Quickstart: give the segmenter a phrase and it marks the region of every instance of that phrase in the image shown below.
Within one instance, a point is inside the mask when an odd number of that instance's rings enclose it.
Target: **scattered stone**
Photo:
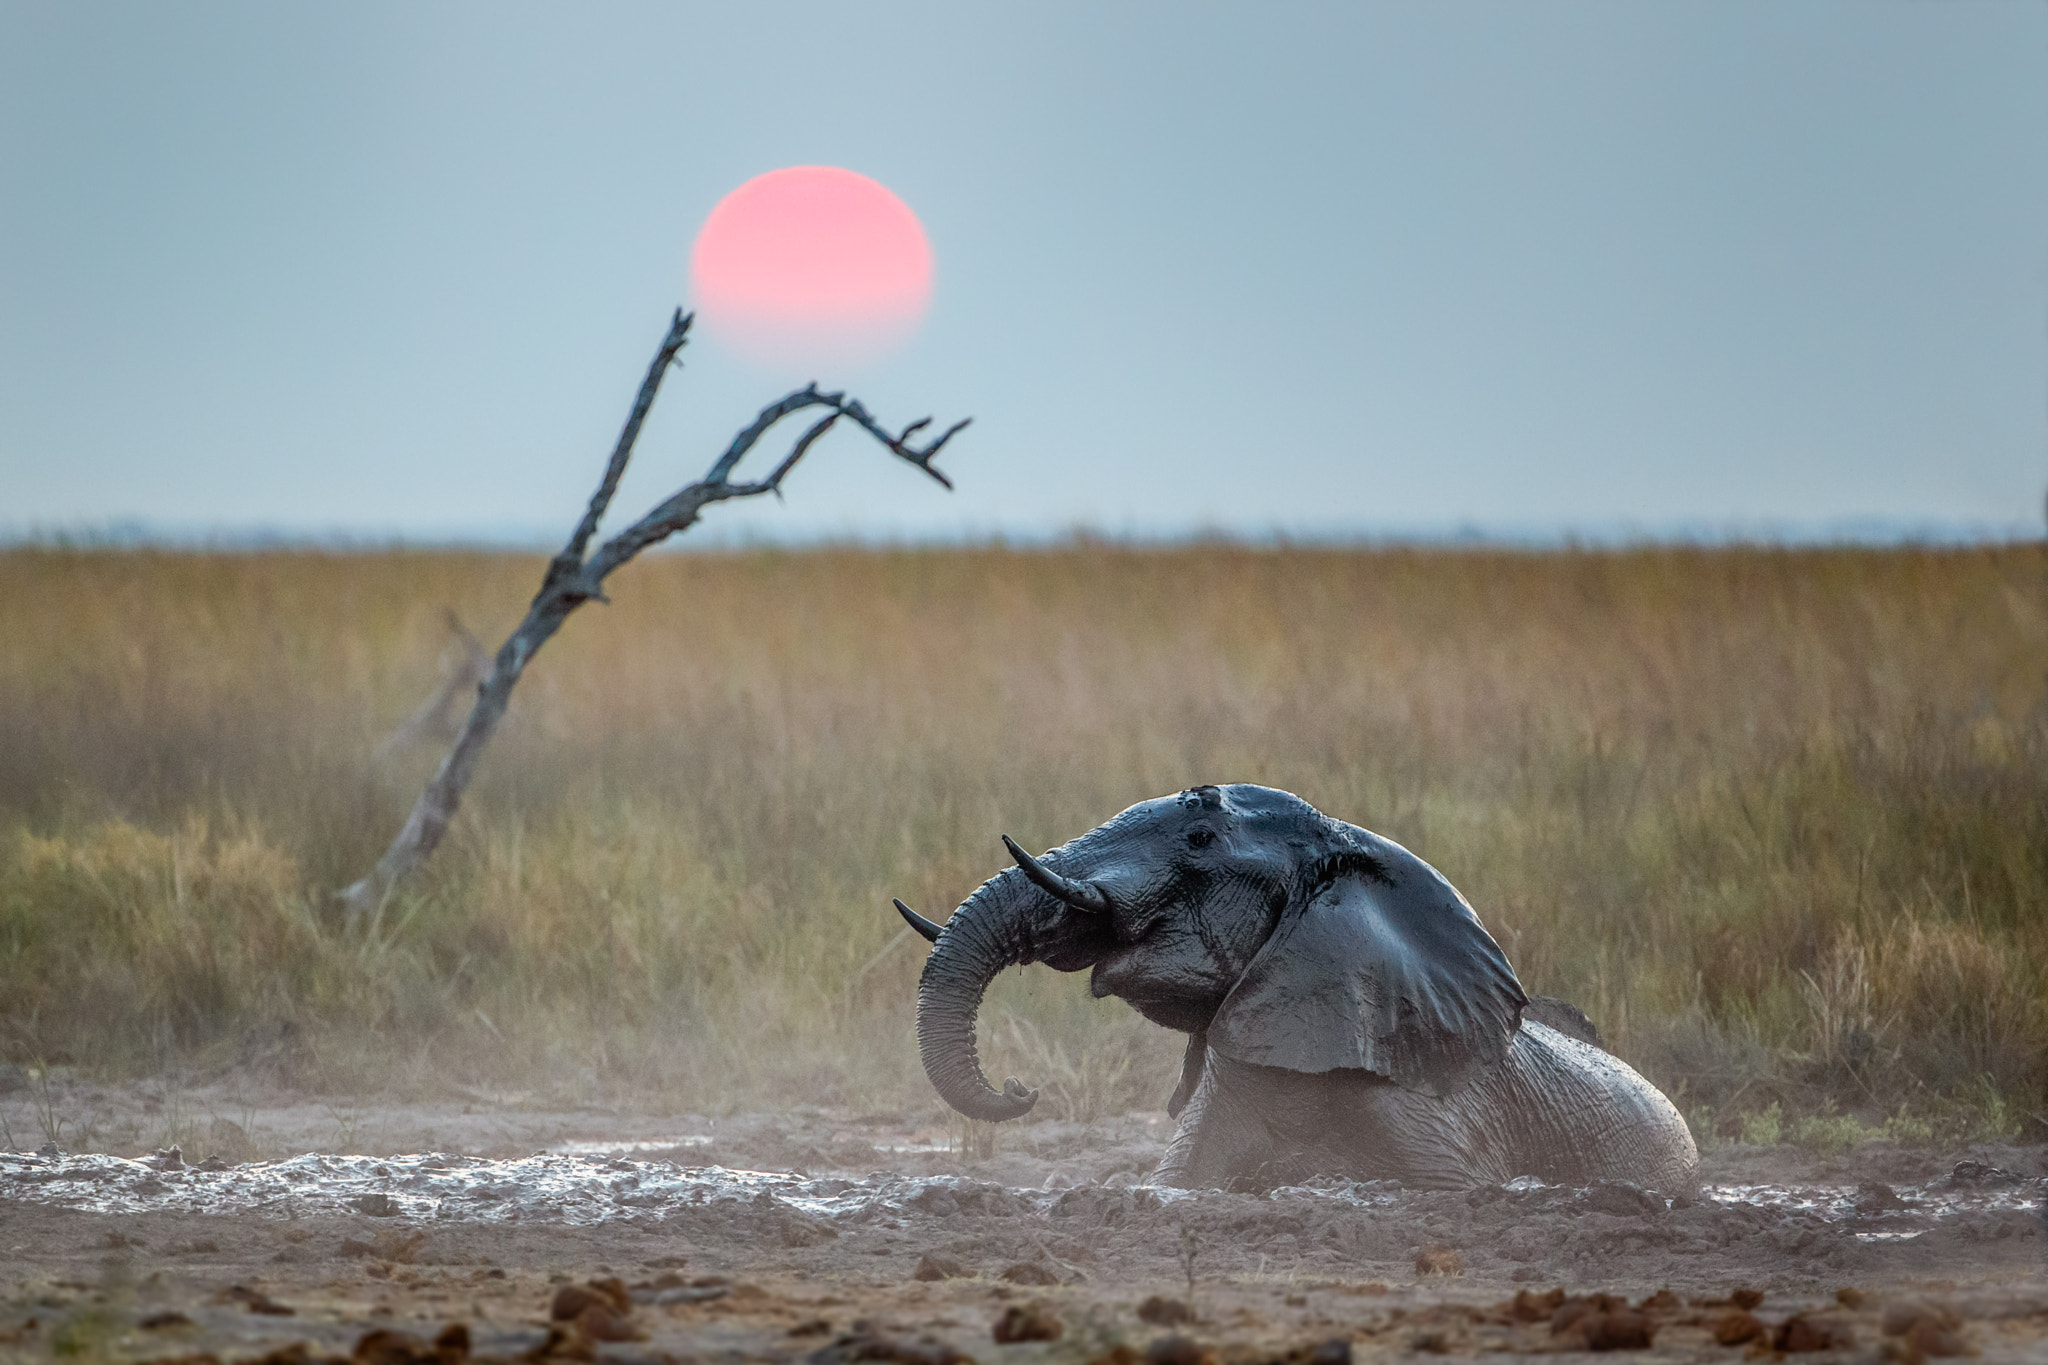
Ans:
[[[141,1164],[160,1172],[183,1169],[185,1165],[180,1147],[175,1146],[168,1148],[161,1148],[141,1160]]]
[[[1423,1248],[1415,1257],[1415,1270],[1417,1275],[1435,1274],[1449,1276],[1458,1276],[1463,1274],[1462,1258],[1456,1250],[1447,1246],[1431,1245]]]
[[[1041,1263],[1025,1261],[1014,1264],[1002,1271],[999,1278],[1014,1284],[1038,1286],[1050,1286],[1059,1284],[1059,1278],[1053,1270]]]
[[[973,1273],[956,1260],[936,1253],[925,1253],[920,1259],[912,1277],[914,1280],[929,1282],[955,1278],[967,1278]]]
[[[1540,1322],[1550,1319],[1564,1303],[1566,1296],[1562,1288],[1554,1288],[1539,1295],[1525,1289],[1518,1292],[1513,1300],[1501,1306],[1501,1311],[1514,1321],[1526,1323]]]
[[[259,1357],[239,1361],[236,1365],[352,1365],[348,1358],[324,1355],[314,1351],[308,1342],[298,1341],[272,1350]]]
[[[1064,1327],[1061,1321],[1041,1305],[1010,1305],[992,1327],[993,1340],[1001,1344],[1058,1340],[1063,1335]]]
[[[1723,1346],[1741,1345],[1765,1337],[1768,1330],[1762,1322],[1746,1310],[1735,1308],[1721,1314],[1713,1320],[1710,1329],[1716,1342]]]
[[[1854,1345],[1854,1337],[1846,1325],[1803,1313],[1796,1313],[1779,1326],[1772,1342],[1775,1349],[1787,1353],[1803,1353],[1846,1348]]]
[[[154,1331],[192,1325],[192,1319],[184,1313],[174,1310],[162,1310],[145,1315],[137,1324],[143,1330]]]
[[[1745,1310],[1754,1309],[1762,1303],[1765,1296],[1761,1291],[1746,1287],[1732,1290],[1728,1295],[1711,1298],[1698,1298],[1692,1301],[1694,1306],[1705,1308],[1735,1308]]]
[[[1578,1316],[1574,1325],[1588,1350],[1596,1352],[1648,1349],[1652,1346],[1656,1327],[1646,1315],[1622,1305],[1603,1309],[1595,1308]]]
[[[1551,1330],[1554,1335],[1561,1335],[1576,1330],[1583,1319],[1594,1314],[1602,1314],[1627,1308],[1626,1301],[1604,1293],[1598,1293],[1588,1296],[1572,1296],[1563,1298],[1551,1316]]]
[[[1171,1327],[1192,1323],[1195,1319],[1195,1312],[1189,1304],[1181,1300],[1159,1295],[1151,1295],[1138,1305],[1137,1314],[1140,1320],[1154,1326]]]
[[[1671,1290],[1669,1286],[1665,1286],[1643,1300],[1637,1307],[1637,1311],[1650,1314],[1680,1312],[1685,1306],[1683,1300]]]
[[[1876,1180],[1861,1182],[1857,1189],[1856,1208],[1859,1212],[1872,1213],[1905,1209],[1907,1205],[1892,1186]]]
[[[646,1340],[648,1333],[629,1317],[604,1304],[593,1304],[575,1318],[575,1326],[588,1339],[595,1342],[620,1342]]]
[[[1215,1352],[1178,1333],[1155,1339],[1147,1349],[1143,1358],[1144,1365],[1220,1365]]]
[[[230,1169],[230,1163],[217,1153],[209,1156],[192,1169],[204,1172],[214,1173],[223,1172]]]
[[[543,1341],[523,1355],[522,1359],[532,1362],[561,1361],[594,1362],[597,1357],[596,1348],[590,1340],[578,1332],[553,1325]]]
[[[469,1352],[469,1337],[466,1327],[452,1327],[443,1332],[433,1345],[412,1334],[392,1329],[374,1329],[357,1340],[351,1356],[353,1365],[439,1365],[466,1359]]]
[[[550,1316],[555,1321],[575,1320],[587,1307],[607,1302],[606,1296],[589,1287],[570,1284],[561,1287],[556,1293],[551,1303]]]
[[[1908,1301],[1892,1305],[1885,1313],[1881,1323],[1881,1330],[1886,1336],[1898,1338],[1924,1357],[1949,1357],[1969,1354],[1971,1348],[1960,1332],[1960,1321],[1952,1311],[1937,1306]]]
[[[376,1218],[386,1218],[396,1216],[400,1211],[400,1205],[387,1194],[380,1192],[372,1192],[359,1195],[350,1201],[350,1205],[358,1211],[368,1216]]]
[[[1862,1308],[1865,1304],[1867,1296],[1858,1288],[1850,1286],[1838,1287],[1836,1294],[1836,1300],[1839,1305],[1853,1311]]]
[[[851,1331],[806,1357],[807,1365],[842,1365],[864,1361],[892,1362],[896,1365],[974,1365],[973,1358],[946,1343],[926,1335],[913,1338],[895,1336],[870,1321],[855,1322]]]
[[[832,1326],[828,1320],[821,1318],[814,1318],[797,1323],[788,1330],[787,1335],[793,1337],[820,1336],[829,1334]]]

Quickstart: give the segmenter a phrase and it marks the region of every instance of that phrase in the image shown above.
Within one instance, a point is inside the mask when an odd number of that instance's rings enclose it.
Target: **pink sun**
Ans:
[[[904,201],[872,179],[838,167],[799,165],[753,177],[719,201],[696,238],[690,262],[691,293],[703,324],[713,336],[751,360],[776,368],[845,364],[876,359],[906,342],[922,320],[932,292],[932,256],[920,222]]]

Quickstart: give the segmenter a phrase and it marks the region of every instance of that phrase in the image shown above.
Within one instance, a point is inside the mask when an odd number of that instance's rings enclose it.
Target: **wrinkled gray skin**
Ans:
[[[1585,1017],[1563,1002],[1527,998],[1498,946],[1443,876],[1401,847],[1272,788],[1202,787],[1137,805],[1036,861],[1012,846],[1019,863],[982,885],[942,928],[904,912],[935,943],[918,990],[918,1039],[926,1072],[947,1103],[972,1118],[999,1122],[1028,1112],[1037,1094],[1012,1077],[999,1092],[984,1077],[975,1051],[974,1020],[986,987],[1002,968],[1040,961],[1062,972],[1091,968],[1093,994],[1120,996],[1151,1021],[1191,1036],[1181,1079],[1168,1108],[1181,1122],[1152,1183],[1186,1187],[1275,1185],[1322,1174],[1452,1189],[1531,1175],[1556,1184],[1621,1179],[1674,1194],[1696,1188],[1697,1151],[1683,1119],[1660,1091],[1600,1047]]]

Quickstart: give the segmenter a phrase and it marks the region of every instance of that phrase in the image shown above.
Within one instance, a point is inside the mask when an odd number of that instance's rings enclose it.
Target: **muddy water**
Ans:
[[[615,1145],[586,1141],[515,1160],[437,1153],[381,1157],[308,1154],[264,1163],[187,1165],[176,1152],[138,1159],[57,1151],[0,1154],[0,1199],[106,1215],[182,1214],[281,1220],[330,1217],[391,1220],[391,1225],[515,1224],[673,1231],[714,1241],[735,1238],[793,1250],[871,1234],[910,1233],[919,1244],[975,1259],[1038,1258],[1063,1279],[1103,1272],[1115,1246],[1156,1243],[1161,1233],[1191,1225],[1205,1229],[1211,1261],[1260,1269],[1403,1263],[1428,1244],[1454,1247],[1467,1262],[1514,1279],[1526,1268],[1562,1262],[1678,1281],[1748,1270],[1781,1273],[1801,1263],[1822,1275],[1953,1257],[1957,1252],[2006,1250],[2015,1266],[2043,1259],[2043,1180],[1967,1161],[1943,1177],[1902,1184],[1710,1183],[1697,1198],[1673,1200],[1619,1183],[1571,1190],[1529,1180],[1458,1193],[1407,1191],[1391,1184],[1330,1181],[1253,1193],[1157,1191],[1126,1180],[1026,1187],[955,1174],[801,1174],[682,1164],[627,1153],[687,1151],[694,1143],[664,1137]],[[1046,1243],[1047,1234],[1068,1240],[1065,1253]]]

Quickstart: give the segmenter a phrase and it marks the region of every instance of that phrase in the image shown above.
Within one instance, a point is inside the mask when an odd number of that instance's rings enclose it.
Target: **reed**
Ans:
[[[412,552],[208,554],[16,548],[0,554],[0,1057],[127,1073],[178,1063],[269,1067],[300,1085],[432,1087],[460,1077],[583,1100],[654,1102],[705,1112],[800,1102],[935,1113],[909,1027],[922,946],[900,934],[891,894],[939,918],[1004,861],[998,833],[1046,847],[1138,800],[1200,782],[1263,781],[1409,844],[1468,893],[1532,990],[1570,997],[1712,1133],[1768,1112],[1988,1131],[2043,1124],[2048,976],[2048,563],[2038,544],[1967,549],[1263,550],[1213,544],[1152,551],[1080,542],[1054,550],[777,550],[654,556],[622,573],[611,605],[580,612],[530,671],[448,844],[366,938],[338,933],[326,897],[374,861],[437,755],[431,748],[378,757],[379,741],[434,688],[446,607],[490,640],[516,620],[541,570],[528,556]],[[1036,967],[999,982],[982,1030],[992,1069],[1047,1081],[1047,1110],[1079,1114],[1164,1103],[1181,1042]]]

